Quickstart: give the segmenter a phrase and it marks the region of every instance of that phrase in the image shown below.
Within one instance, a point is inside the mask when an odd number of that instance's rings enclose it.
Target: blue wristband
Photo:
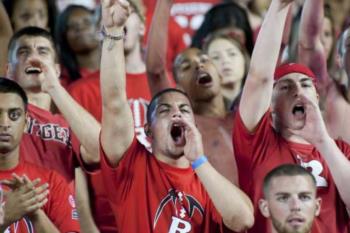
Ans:
[[[191,163],[192,169],[194,170],[201,166],[202,164],[207,162],[208,160],[206,156],[205,155],[201,155],[201,156],[196,159],[196,160]]]

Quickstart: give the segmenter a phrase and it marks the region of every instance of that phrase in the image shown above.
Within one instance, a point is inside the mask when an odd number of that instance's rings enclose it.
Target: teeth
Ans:
[[[28,67],[25,71],[28,73],[40,73],[41,71],[41,69],[37,67]]]

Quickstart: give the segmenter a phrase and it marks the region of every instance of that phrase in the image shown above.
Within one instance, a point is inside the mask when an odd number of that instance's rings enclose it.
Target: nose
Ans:
[[[290,210],[296,212],[300,211],[301,206],[299,198],[295,197],[294,197],[290,199]]]
[[[301,86],[300,84],[296,83],[294,83],[293,86],[293,92],[294,96],[299,96],[301,92],[302,87]]]
[[[8,114],[2,114],[4,113],[0,114],[0,127],[3,128],[7,128],[5,129],[9,128],[10,124],[10,120],[8,116],[6,115]]]
[[[176,108],[173,113],[172,116],[172,118],[181,118],[182,116],[181,112],[179,108]]]

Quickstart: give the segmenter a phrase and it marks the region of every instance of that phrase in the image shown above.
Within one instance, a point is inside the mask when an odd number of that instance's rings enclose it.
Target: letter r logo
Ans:
[[[172,222],[168,233],[187,233],[191,231],[191,224],[188,222],[183,220],[176,217],[172,217]]]

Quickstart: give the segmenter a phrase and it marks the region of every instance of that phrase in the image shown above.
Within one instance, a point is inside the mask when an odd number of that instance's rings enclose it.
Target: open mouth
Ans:
[[[294,106],[292,110],[293,115],[299,117],[303,117],[305,114],[305,107],[303,106],[304,105],[298,104]]]
[[[32,67],[28,67],[25,69],[25,73],[28,74],[40,74],[42,72],[41,68],[37,67],[36,67],[30,66]]]
[[[184,126],[178,123],[173,123],[173,126],[172,124],[170,133],[173,140],[175,144],[175,145],[180,146],[184,146],[185,144],[185,138],[184,134],[185,130],[184,131]]]
[[[205,85],[210,85],[212,82],[212,77],[207,73],[203,72],[199,72],[197,78],[197,84],[207,86]]]

